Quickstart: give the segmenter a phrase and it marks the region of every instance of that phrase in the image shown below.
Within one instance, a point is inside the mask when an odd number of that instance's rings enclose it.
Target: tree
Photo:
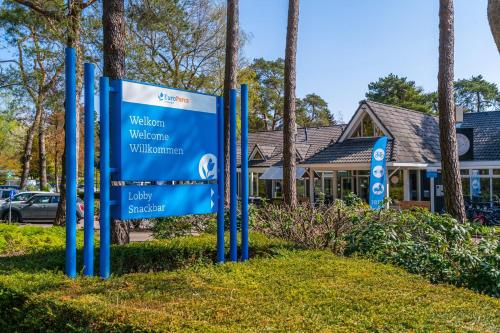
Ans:
[[[319,95],[313,93],[307,95],[302,99],[297,99],[297,124],[303,127],[307,127],[328,126],[334,123],[333,117],[329,109],[326,101],[322,99]]]
[[[225,205],[228,206],[230,199],[230,143],[230,137],[229,118],[230,114],[229,105],[229,98],[230,90],[237,88],[238,53],[239,47],[239,0],[227,0],[227,7],[226,40],[225,67],[224,86],[224,161],[224,169],[225,191],[224,195],[225,199]]]
[[[215,93],[221,90],[222,84],[222,70],[224,63],[225,31],[225,9],[220,3],[206,0],[133,0],[128,2],[127,13],[127,25],[129,33],[127,37],[127,73],[131,79],[156,83],[176,88]]]
[[[283,187],[284,201],[292,210],[297,206],[296,184],[296,150],[295,145],[296,123],[296,116],[295,112],[296,106],[296,60],[298,31],[299,9],[299,0],[289,0],[287,35],[286,41],[285,60],[284,111],[283,122],[284,120],[283,145]]]
[[[488,111],[495,108],[500,102],[500,94],[497,85],[484,80],[482,76],[478,75],[479,76],[473,76],[469,79],[458,80],[455,84],[455,98],[456,104],[470,111],[480,112],[483,111]]]
[[[284,83],[285,61],[281,57],[273,61],[264,60],[264,58],[254,59],[254,61],[249,68],[255,72],[255,76],[260,88],[257,92],[259,101],[255,111],[258,114],[256,115],[261,121],[265,130],[275,130],[282,124],[284,100]]]
[[[487,10],[489,22],[490,27],[496,44],[499,51],[500,53],[500,0],[489,0],[488,2],[488,6]]]
[[[414,81],[407,80],[407,77],[401,77],[392,73],[387,76],[378,79],[378,81],[369,83],[368,87],[368,91],[365,96],[369,100],[382,103],[401,107],[423,112],[428,113],[433,113],[433,94],[426,94],[421,87],[417,87]]]
[[[0,23],[7,39],[8,45],[15,47],[17,59],[10,62],[16,65],[10,68],[12,81],[11,89],[20,88],[17,94],[28,95],[35,110],[25,138],[21,160],[22,169],[20,186],[22,189],[26,188],[31,169],[31,162],[35,135],[38,134],[38,171],[41,189],[45,189],[48,185],[47,178],[47,168],[45,134],[45,120],[47,112],[47,101],[60,78],[64,64],[57,55],[62,52],[59,36],[61,30],[52,28],[38,13],[31,13],[23,7],[16,4],[6,3],[0,13]]]
[[[104,76],[108,76],[111,80],[124,78],[125,74],[125,9],[124,0],[103,0],[103,13],[102,17],[103,35],[104,72]],[[130,226],[128,222],[123,222],[112,218],[111,223],[111,242],[114,244],[125,244],[130,242]],[[113,132],[113,124],[110,122],[110,128]],[[101,112],[108,112],[108,110],[101,110]]]
[[[440,0],[439,19],[439,62],[438,85],[438,97],[439,119],[441,164],[444,192],[444,199],[447,212],[459,221],[465,221],[466,217],[465,213],[459,164],[457,149],[457,143],[455,125],[454,81],[454,11],[453,0]]]

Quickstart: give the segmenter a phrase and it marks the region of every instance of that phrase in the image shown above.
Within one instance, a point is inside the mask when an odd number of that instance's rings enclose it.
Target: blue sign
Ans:
[[[111,208],[111,217],[122,220],[127,220],[143,218],[153,218],[167,216],[178,216],[192,214],[205,214],[217,212],[217,184],[182,184],[178,185],[163,185],[147,186],[129,185],[112,187],[111,192],[112,196],[116,202]]]
[[[373,147],[372,153],[370,173],[369,204],[372,209],[377,209],[382,208],[381,205],[385,198],[386,188],[386,150],[388,138],[384,136],[378,139],[375,143]]]
[[[116,171],[113,175],[113,180],[126,181],[145,181],[212,180],[217,178],[217,96],[208,95],[172,89],[164,87],[116,79],[113,83],[114,94],[112,98],[111,119],[111,165]]]
[[[431,178],[437,178],[438,174],[438,172],[434,170],[427,170],[426,173],[426,177],[430,179]]]
[[[11,201],[14,197],[16,193],[16,192],[15,190],[11,190],[9,193],[9,197]]]
[[[471,191],[472,197],[479,197],[481,194],[480,178],[479,174],[479,170],[472,170],[471,175]]]

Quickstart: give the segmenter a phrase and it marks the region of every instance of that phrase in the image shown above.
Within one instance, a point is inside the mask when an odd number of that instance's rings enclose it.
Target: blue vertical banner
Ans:
[[[385,198],[386,190],[386,176],[387,172],[386,167],[386,150],[388,138],[384,136],[378,139],[375,143],[373,147],[371,159],[370,175],[369,200],[369,204],[372,209],[378,209],[382,208],[382,204]]]
[[[480,181],[479,170],[472,170],[471,175],[471,192],[473,199],[479,199],[477,198],[481,196],[481,190]]]
[[[238,204],[237,191],[237,129],[237,112],[236,108],[237,100],[237,93],[236,89],[231,89],[229,97],[230,115],[230,228],[230,261],[237,262],[237,208]]]

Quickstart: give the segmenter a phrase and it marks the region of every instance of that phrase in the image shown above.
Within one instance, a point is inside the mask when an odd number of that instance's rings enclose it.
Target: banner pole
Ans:
[[[85,128],[84,132],[85,136],[84,177],[84,248],[83,256],[84,266],[83,274],[87,276],[92,276],[94,271],[94,114],[95,110],[94,105],[94,65],[89,63],[84,63],[84,99],[85,107],[84,112]]]
[[[230,112],[230,260],[234,262],[237,261],[237,208],[238,204],[237,197],[237,162],[236,151],[237,147],[236,140],[236,106],[237,94],[236,89],[231,89],[229,98]]]
[[[217,179],[218,183],[217,220],[217,263],[223,263],[225,259],[224,233],[225,221],[224,192],[224,103],[222,97],[217,97],[217,119],[218,123],[217,127],[218,133],[218,172]]]
[[[76,120],[76,53],[74,48],[67,47],[65,50],[65,114],[65,151],[66,187],[66,266],[66,274],[70,277],[76,277],[76,207],[77,197],[76,186],[77,180],[76,167],[77,163],[76,148]]]
[[[248,245],[249,241],[248,236],[249,221],[248,210],[249,193],[248,170],[248,85],[244,83],[241,87],[241,203],[242,201],[241,208],[241,260],[244,261],[248,260]]]
[[[109,77],[101,77],[100,80],[100,259],[100,277],[106,279],[110,276],[110,138],[109,115]]]

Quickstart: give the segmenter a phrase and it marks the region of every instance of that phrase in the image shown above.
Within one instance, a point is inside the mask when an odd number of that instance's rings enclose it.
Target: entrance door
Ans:
[[[358,196],[366,202],[368,202],[369,198],[369,177],[367,176],[358,176]]]
[[[353,178],[351,177],[341,177],[341,199],[344,199],[345,196],[353,192]]]

